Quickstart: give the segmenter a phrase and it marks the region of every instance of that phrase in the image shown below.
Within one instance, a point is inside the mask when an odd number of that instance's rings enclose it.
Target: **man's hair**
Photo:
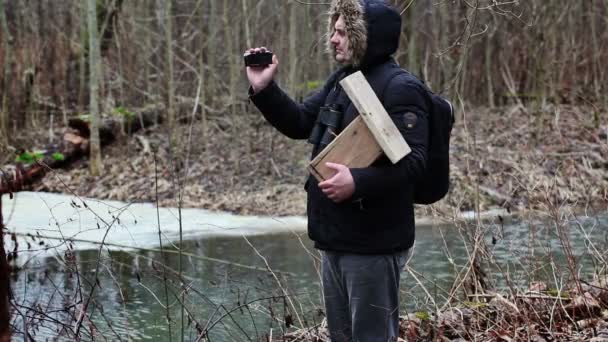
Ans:
[[[367,48],[367,26],[365,21],[364,8],[363,4],[358,0],[333,0],[328,13],[328,28],[327,32],[328,36],[326,42],[326,49],[328,53],[333,54],[334,50],[330,40],[335,31],[335,24],[339,17],[342,16],[345,24],[345,30],[349,44],[349,48],[352,53],[352,59],[350,63],[356,66],[361,64]]]

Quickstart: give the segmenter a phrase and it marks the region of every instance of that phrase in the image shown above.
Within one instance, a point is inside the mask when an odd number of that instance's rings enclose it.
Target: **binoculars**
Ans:
[[[343,116],[342,105],[338,104],[332,104],[330,105],[321,107],[315,125],[309,138],[308,142],[316,146],[323,147],[327,146],[337,135],[337,131]]]

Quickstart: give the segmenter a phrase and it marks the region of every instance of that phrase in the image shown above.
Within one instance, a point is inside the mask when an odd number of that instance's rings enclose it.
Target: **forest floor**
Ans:
[[[30,190],[76,194],[80,196],[134,202],[154,202],[157,195],[160,206],[176,206],[181,183],[182,206],[253,215],[305,215],[305,193],[303,187],[310,150],[306,141],[293,141],[276,132],[251,106],[253,112],[236,117],[214,116],[209,119],[205,136],[200,120],[177,128],[179,150],[170,152],[166,131],[160,126],[147,128],[129,136],[123,136],[103,150],[104,173],[96,178],[89,174],[87,159],[83,159],[64,169],[58,169],[33,185]],[[458,112],[451,142],[451,171],[452,187],[448,196],[432,208],[449,211],[486,210],[499,207],[510,209],[534,209],[550,201],[555,204],[587,205],[606,204],[608,197],[608,128],[594,108],[562,105],[539,110],[518,106]],[[58,141],[66,129],[57,126],[51,134],[47,128],[21,135],[14,145],[16,150],[34,150],[42,148],[49,143],[49,135]],[[2,162],[10,163],[10,156]],[[422,211],[430,210],[421,206]]]

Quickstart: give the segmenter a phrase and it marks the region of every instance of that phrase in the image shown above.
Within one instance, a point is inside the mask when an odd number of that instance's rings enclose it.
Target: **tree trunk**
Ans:
[[[448,6],[439,6],[438,11],[439,15],[438,22],[440,23],[440,27],[438,40],[438,46],[437,50],[443,51],[449,47],[450,43],[449,33],[450,32],[450,21],[449,19],[453,14]],[[437,90],[445,88],[446,80],[450,79],[454,68],[454,58],[448,53],[444,53],[439,57],[438,70],[435,72],[442,77],[440,77],[440,82],[437,86]]]
[[[89,48],[87,43],[88,41],[88,29],[87,27],[88,23],[83,20],[80,25],[80,40],[82,47],[79,58],[79,72],[80,74],[78,98],[78,106],[80,111],[84,113],[86,106],[85,102],[86,98],[86,82],[87,60]],[[88,14],[87,7],[86,5],[81,5],[81,11],[82,18],[86,18]],[[64,118],[64,124],[67,125],[67,120],[68,119]]]
[[[587,12],[590,18],[589,22],[591,27],[592,53],[591,69],[593,72],[593,79],[595,95],[595,100],[598,101],[602,98],[601,94],[600,79],[602,74],[602,70],[600,62],[601,50],[598,43],[596,17],[596,13],[601,13],[601,10],[595,11],[595,7],[596,1],[592,0],[590,3],[590,10]]]
[[[282,6],[276,10],[278,18],[277,20],[279,28],[279,37],[276,45],[274,46],[275,52],[278,52],[279,60],[282,56],[285,60],[288,57],[284,57],[288,51],[285,45],[289,38],[288,33],[289,24],[288,22],[289,18],[289,14],[288,9],[284,6]],[[284,72],[277,73],[279,84],[286,84],[287,80],[286,73]],[[277,81],[276,77],[274,81]]]
[[[205,52],[207,59],[207,67],[211,71],[215,71],[216,55],[219,50],[216,45],[217,26],[216,22],[217,10],[217,0],[208,0],[209,6],[209,13],[207,19],[207,27],[208,35],[204,46],[206,47]],[[209,81],[204,85],[207,95],[207,101],[209,106],[213,106],[216,92],[216,81]],[[210,71],[210,73],[208,79],[213,79]]]
[[[316,70],[315,77],[316,81],[320,81],[326,79],[325,71],[328,64],[328,60],[332,60],[325,55],[326,40],[330,38],[325,36],[326,25],[324,25],[324,20],[317,18],[316,21],[316,29],[310,32],[315,32],[316,36],[315,37],[317,49],[316,58],[316,66],[319,66],[315,68],[312,68]]]
[[[298,46],[297,43],[302,41],[302,39],[299,40],[297,35],[298,21],[297,8],[297,4],[295,1],[291,0],[288,5],[290,9],[289,32],[289,70],[288,83],[290,92],[292,97],[296,98],[297,77],[298,63],[298,57],[302,52],[302,45]]]
[[[300,11],[303,11],[303,25],[301,31],[301,37],[305,39],[303,46],[307,47],[301,54],[301,58],[305,61],[306,64],[311,65],[313,57],[313,53],[312,48],[314,41],[311,37],[312,32],[316,32],[313,29],[313,21],[310,14],[311,6],[301,6]],[[312,68],[304,68],[299,74],[299,80],[305,84],[300,91],[300,99],[308,92],[308,83],[313,77],[311,74]]]
[[[129,82],[124,72],[122,53],[122,49],[120,41],[120,37],[118,37],[118,33],[116,31],[114,37],[116,48],[116,53],[118,61],[118,70],[119,80],[118,84],[119,90],[119,95],[120,99],[119,104],[120,106],[124,106],[126,102],[125,92],[124,85],[125,82]],[[118,17],[114,14],[111,19],[114,21],[112,27],[115,28],[118,26]]]
[[[242,0],[243,20],[244,25],[245,41],[247,48],[250,48],[252,43],[251,39],[250,28],[250,22],[249,18],[250,18],[248,7],[248,0]]]
[[[239,26],[231,25],[230,17],[235,15],[231,11],[229,6],[232,2],[232,0],[223,0],[223,7],[222,19],[224,31],[225,58],[229,66],[228,96],[227,98],[230,117],[232,135],[231,140],[232,144],[239,144],[238,138],[241,120],[237,119],[236,86],[237,77],[240,75],[240,65],[237,66],[236,61],[234,58],[235,52],[235,45],[238,40]],[[240,158],[237,152],[238,149],[235,148],[230,150],[230,160],[232,160],[235,172],[240,172]]]
[[[492,44],[493,40],[493,34],[488,32],[488,36],[485,39],[485,62],[486,84],[488,102],[488,106],[491,108],[495,107],[494,96],[494,89],[491,68],[493,64],[493,48]]]
[[[408,40],[408,63],[406,68],[416,74],[419,74],[418,66],[417,61],[419,57],[419,52],[417,48],[416,20],[418,17],[415,10],[418,3],[413,3],[408,10],[408,19],[406,20],[406,24],[409,28],[408,31],[409,35]]]
[[[204,10],[207,6],[197,6],[200,10],[200,16],[202,21],[200,26],[201,34],[199,58],[199,75],[201,86],[200,100],[201,116],[201,131],[202,135],[200,138],[201,143],[205,149],[207,141],[207,113],[206,109],[207,101],[207,96],[208,88],[204,85],[211,82],[206,82],[207,75],[206,71],[205,58],[214,52],[204,48],[211,42],[213,36],[209,35],[205,36],[204,32],[205,30],[202,24],[204,21]],[[213,15],[209,13],[208,19],[209,21]]]
[[[3,83],[1,87],[2,91],[2,95],[0,113],[0,145],[8,143],[8,128],[10,119],[9,112],[8,101],[9,93],[8,88],[11,84],[11,45],[10,43],[12,38],[8,29],[5,10],[5,0],[0,0],[0,24],[2,32],[4,53],[5,52],[4,60],[3,77],[2,76]]]
[[[155,32],[155,20],[147,20],[148,25],[140,24],[142,28],[143,42],[144,40],[143,49],[140,54],[143,58],[144,70],[144,77],[146,97],[145,96],[144,102],[153,101],[158,102],[154,95],[155,87],[156,83],[151,81],[151,71],[154,59],[153,58],[153,53],[152,32]],[[154,17],[154,2],[150,1],[151,2],[141,2],[142,6],[142,17],[149,19]]]
[[[90,119],[91,125],[90,148],[90,171],[93,176],[98,176],[102,171],[103,166],[101,158],[101,150],[99,138],[99,123],[100,113],[98,99],[99,95],[99,85],[101,73],[101,61],[100,50],[97,32],[96,0],[87,0],[88,10],[87,15],[89,39],[89,62],[90,84]]]
[[[229,4],[233,2],[229,0],[224,0],[223,5],[223,23],[225,43],[226,60],[228,61],[229,69],[228,101],[232,118],[236,117],[236,99],[235,95],[236,89],[236,81],[240,74],[240,68],[237,68],[236,62],[233,58],[235,41],[238,37],[238,27],[231,25],[230,16],[235,14],[230,12]]]
[[[164,14],[166,52],[166,66],[167,88],[167,112],[170,144],[175,147],[175,127],[176,123],[175,102],[174,76],[173,55],[173,50],[172,45],[173,41],[172,26],[172,0],[167,0],[165,3]]]

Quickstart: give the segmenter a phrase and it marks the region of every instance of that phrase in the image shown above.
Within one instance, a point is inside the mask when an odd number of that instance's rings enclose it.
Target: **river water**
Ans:
[[[16,252],[15,266],[21,269],[13,275],[11,286],[18,305],[13,310],[16,331],[23,330],[23,317],[27,317],[27,329],[37,339],[44,337],[74,340],[62,327],[77,328],[81,307],[91,298],[80,331],[85,338],[92,333],[100,340],[178,340],[182,333],[188,341],[196,339],[197,330],[208,330],[211,341],[236,341],[259,340],[266,334],[281,335],[285,330],[285,319],[297,326],[312,326],[322,320],[319,279],[317,269],[319,255],[307,238],[304,218],[239,217],[194,209],[182,210],[183,255],[181,259],[182,287],[179,280],[180,259],[176,252],[180,227],[177,209],[156,209],[152,205],[90,200],[55,194],[21,193],[14,199],[3,196],[3,212],[7,227],[15,237],[4,245],[8,252]],[[473,252],[487,256],[481,265],[485,272],[484,282],[491,288],[504,289],[512,283],[524,288],[534,281],[545,280],[550,288],[559,288],[573,271],[590,278],[592,273],[606,271],[608,215],[588,216],[567,215],[556,222],[537,214],[533,219],[501,217],[485,220],[480,224],[464,221],[459,226],[434,224],[421,220],[413,255],[402,277],[402,312],[433,311],[444,303],[453,283],[466,273],[469,257]],[[570,244],[575,263],[569,269],[564,257]],[[484,248],[475,250],[470,242],[476,235]],[[107,244],[99,249],[101,240]]]

